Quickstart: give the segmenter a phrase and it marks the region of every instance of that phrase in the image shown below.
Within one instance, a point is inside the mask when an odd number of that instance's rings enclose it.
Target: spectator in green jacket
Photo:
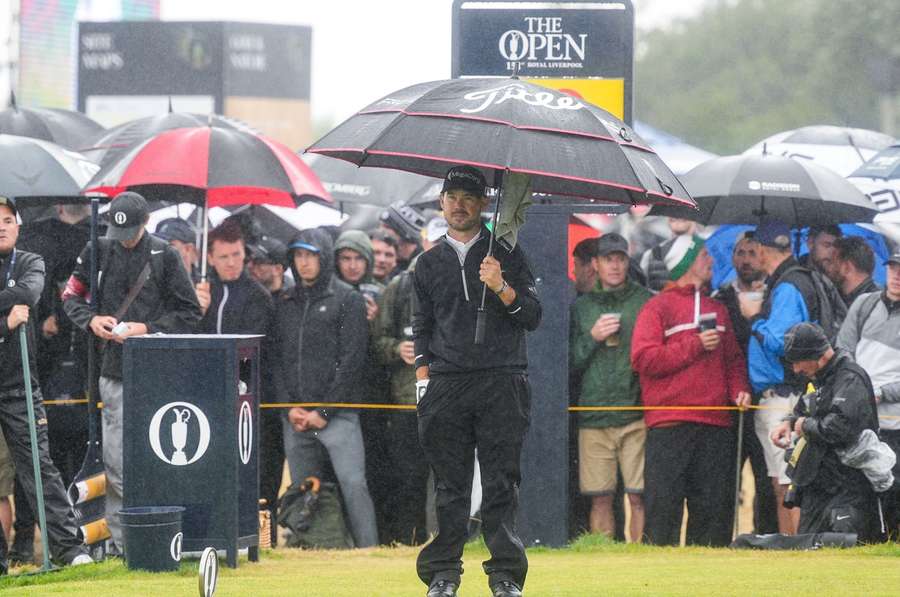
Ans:
[[[578,298],[573,309],[571,341],[572,368],[583,373],[579,406],[631,407],[640,404],[640,388],[630,361],[631,337],[637,314],[653,293],[628,279],[629,258],[627,242],[621,235],[610,233],[599,237],[597,256],[592,259],[599,278],[592,291]],[[612,535],[614,531],[613,500],[617,485],[617,468],[621,469],[625,492],[631,505],[630,539],[638,543],[643,535],[644,515],[642,495],[643,491],[644,446],[646,430],[641,411],[636,411],[580,412],[578,420],[579,463],[580,488],[582,493],[592,497],[590,520],[591,532]]]

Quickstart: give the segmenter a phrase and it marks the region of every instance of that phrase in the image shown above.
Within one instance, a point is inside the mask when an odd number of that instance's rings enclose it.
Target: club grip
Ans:
[[[483,308],[479,308],[477,314],[475,334],[475,345],[481,345],[484,343],[486,318],[486,312]]]

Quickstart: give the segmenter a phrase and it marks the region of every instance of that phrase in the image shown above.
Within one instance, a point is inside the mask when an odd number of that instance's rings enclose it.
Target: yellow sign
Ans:
[[[609,112],[620,119],[624,119],[624,99],[625,83],[624,79],[578,79],[556,78],[525,79],[531,83],[558,90],[580,98]]]

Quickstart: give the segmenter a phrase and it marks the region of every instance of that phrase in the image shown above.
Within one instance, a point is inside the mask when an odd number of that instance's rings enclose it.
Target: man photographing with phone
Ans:
[[[122,409],[123,397],[122,346],[127,338],[152,333],[190,333],[201,319],[201,312],[193,286],[176,249],[165,241],[144,232],[150,213],[145,199],[137,193],[125,192],[114,198],[109,207],[109,225],[106,237],[99,241],[97,251],[99,262],[97,297],[89,305],[90,281],[90,244],[83,250],[63,293],[64,309],[71,320],[82,329],[90,330],[101,342],[100,397],[104,405],[102,412],[103,456],[107,480],[106,499],[106,519],[112,536],[110,554],[121,553],[123,542],[122,530],[117,514],[122,505],[122,489],[123,430]]]

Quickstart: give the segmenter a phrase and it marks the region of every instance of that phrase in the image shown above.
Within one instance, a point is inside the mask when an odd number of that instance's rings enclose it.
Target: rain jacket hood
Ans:
[[[367,263],[365,274],[361,282],[370,282],[372,279],[372,274],[374,259],[374,251],[371,240],[366,233],[358,230],[349,230],[342,233],[338,238],[335,244],[334,249],[335,260],[340,250],[345,249],[351,249],[361,254]]]
[[[296,281],[295,292],[300,293],[304,291],[303,283],[294,263],[295,243],[302,243],[313,246],[319,250],[320,272],[316,282],[310,289],[318,291],[328,287],[334,275],[334,253],[333,242],[330,235],[325,231],[317,228],[301,230],[288,245],[288,264]]]

